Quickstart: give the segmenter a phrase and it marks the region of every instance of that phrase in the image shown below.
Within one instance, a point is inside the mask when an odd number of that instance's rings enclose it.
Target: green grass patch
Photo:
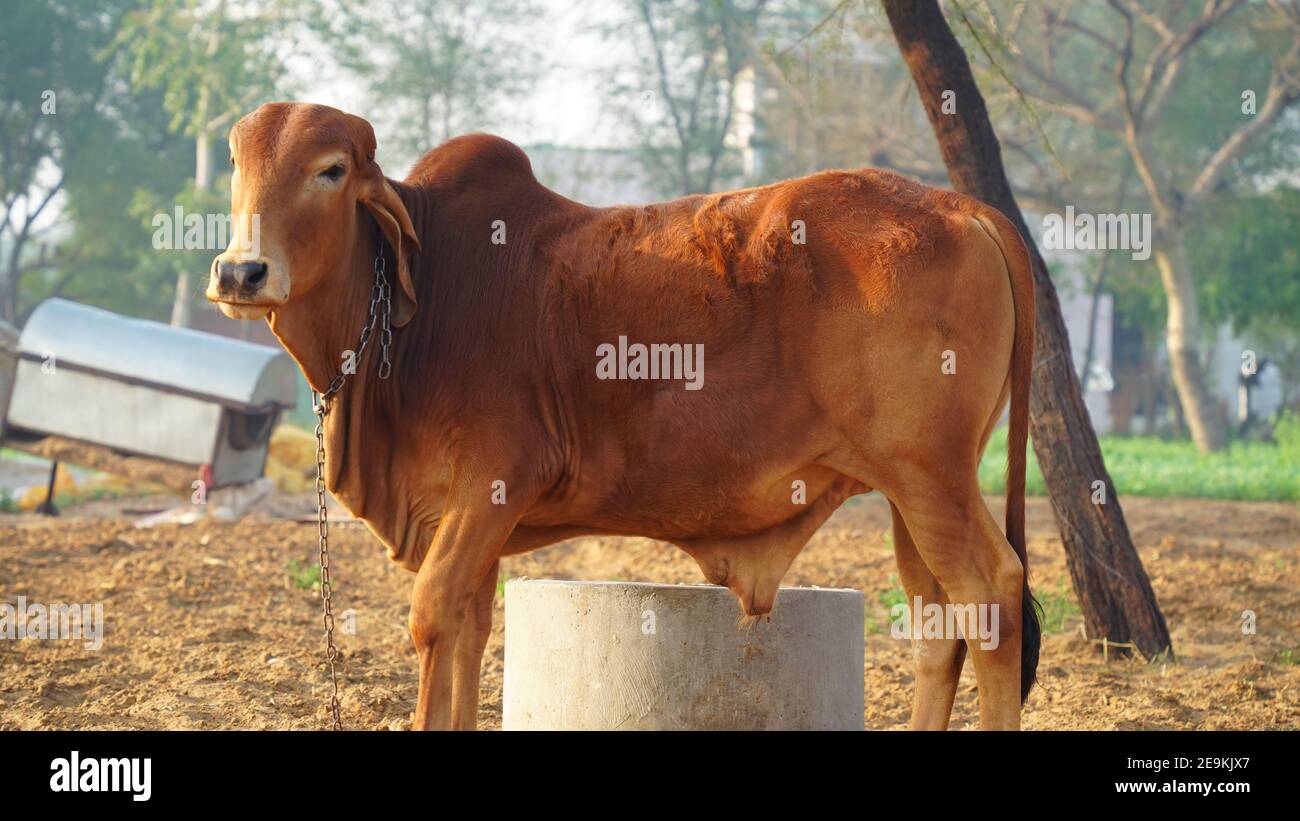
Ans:
[[[308,590],[318,589],[320,585],[321,573],[319,565],[301,562],[296,559],[290,559],[286,565],[286,574],[297,589]]]
[[[1177,497],[1254,501],[1300,501],[1300,425],[1293,417],[1279,424],[1275,432],[1276,444],[1253,441],[1234,441],[1222,452],[1201,455],[1190,441],[1142,437],[1102,437],[1100,443],[1107,468],[1120,496]],[[980,466],[979,477],[981,491],[998,495],[1004,492],[1007,454],[1006,430],[1005,425],[994,432]],[[1031,447],[1028,453],[1027,490],[1031,495],[1046,495],[1045,485]],[[1089,488],[1092,478],[1080,477]]]
[[[78,488],[70,492],[56,493],[53,501],[56,508],[62,509],[97,501],[133,498],[149,495],[157,490],[150,488],[138,488],[108,487],[99,486],[88,488]]]
[[[1066,632],[1068,625],[1079,616],[1080,610],[1076,603],[1073,593],[1064,581],[1059,581],[1055,590],[1036,590],[1035,596],[1041,608],[1040,621],[1042,633],[1061,633]]]
[[[907,596],[900,583],[899,578],[896,574],[890,574],[890,588],[879,595],[875,601],[868,599],[864,606],[864,617],[865,633],[870,634],[879,634],[887,632],[889,627],[893,620],[892,609],[899,604],[908,605]]]
[[[1065,633],[1072,622],[1078,618],[1081,613],[1070,587],[1062,580],[1055,589],[1036,590],[1035,595],[1041,608],[1040,623],[1044,633]],[[890,574],[890,587],[873,600],[868,599],[865,604],[864,622],[866,635],[886,634],[893,622],[892,609],[898,605],[911,606],[907,595],[901,586],[898,575]]]

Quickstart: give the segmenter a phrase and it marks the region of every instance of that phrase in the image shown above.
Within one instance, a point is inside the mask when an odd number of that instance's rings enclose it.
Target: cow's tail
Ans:
[[[1008,441],[1008,462],[1006,482],[1006,537],[1022,563],[1024,574],[1021,627],[1021,703],[1025,700],[1036,679],[1041,637],[1039,606],[1030,589],[1025,530],[1025,495],[1030,386],[1032,371],[1035,324],[1034,282],[1028,248],[1014,224],[995,208],[984,207],[979,217],[994,229],[990,233],[1002,252],[1009,272],[1014,308],[1014,336],[1010,366],[1010,411]]]

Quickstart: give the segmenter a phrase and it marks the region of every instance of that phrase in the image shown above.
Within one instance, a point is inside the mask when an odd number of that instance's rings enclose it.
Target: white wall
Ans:
[[[1091,303],[1087,270],[1091,258],[1103,253],[1128,253],[1124,251],[1043,250],[1043,254],[1055,283],[1070,343],[1075,373],[1079,373],[1084,360]],[[1111,424],[1108,393],[1113,386],[1112,370],[1113,362],[1113,298],[1104,293],[1099,300],[1096,322],[1092,372],[1085,384],[1084,400],[1097,434],[1110,432]],[[1031,229],[1042,221],[1027,213],[1027,219]]]

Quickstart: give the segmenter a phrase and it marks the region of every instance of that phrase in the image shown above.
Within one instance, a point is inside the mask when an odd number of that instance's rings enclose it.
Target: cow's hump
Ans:
[[[525,180],[536,183],[530,160],[524,151],[509,140],[490,134],[474,133],[453,138],[426,153],[414,166],[406,181],[411,184],[431,184],[461,189],[474,185],[491,185],[509,180]]]

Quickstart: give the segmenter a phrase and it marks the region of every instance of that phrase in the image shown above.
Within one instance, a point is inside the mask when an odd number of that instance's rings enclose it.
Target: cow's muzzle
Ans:
[[[269,269],[268,263],[263,260],[241,261],[235,262],[218,259],[214,263],[213,277],[217,285],[216,290],[219,297],[239,299],[253,299],[266,282]]]
[[[259,319],[265,317],[269,311],[281,305],[286,301],[288,293],[287,283],[283,273],[278,273],[272,263],[264,257],[255,257],[251,259],[231,259],[223,255],[214,259],[211,267],[208,285],[205,295],[208,300],[216,303],[226,316],[237,319]]]

